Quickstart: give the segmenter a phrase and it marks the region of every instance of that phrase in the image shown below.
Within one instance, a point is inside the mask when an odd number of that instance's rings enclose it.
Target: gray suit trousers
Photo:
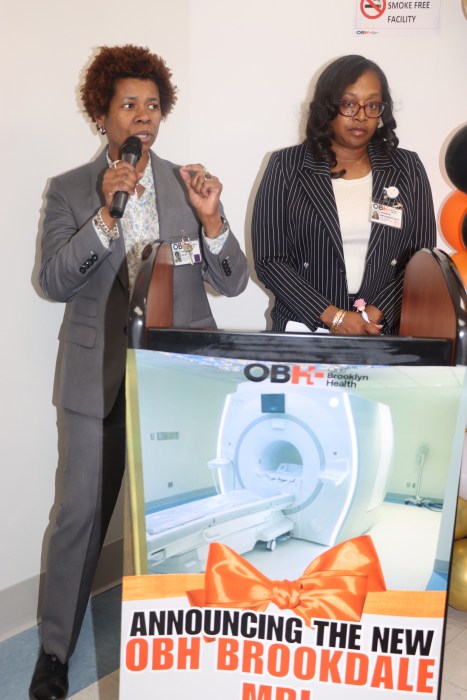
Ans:
[[[65,410],[64,432],[65,466],[63,489],[64,498],[59,510],[49,546],[43,611],[42,642],[45,652],[56,655],[62,663],[66,662],[74,651],[90,595],[92,583],[105,536],[119,492],[125,467],[125,394],[123,381],[115,403],[109,415],[104,420]],[[70,576],[70,572],[76,572],[76,577]]]

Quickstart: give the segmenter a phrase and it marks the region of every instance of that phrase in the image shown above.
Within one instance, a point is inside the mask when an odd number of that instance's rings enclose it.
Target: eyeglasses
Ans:
[[[339,103],[339,113],[344,116],[348,117],[352,117],[357,115],[362,108],[365,114],[369,118],[379,118],[382,114],[386,106],[386,104],[382,102],[375,102],[371,101],[363,105],[351,100],[341,100]]]

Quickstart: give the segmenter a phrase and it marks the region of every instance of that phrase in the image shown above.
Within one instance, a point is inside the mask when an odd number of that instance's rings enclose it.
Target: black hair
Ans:
[[[377,128],[372,138],[372,142],[381,142],[388,151],[397,147],[399,141],[395,133],[396,123],[393,113],[393,104],[387,79],[384,73],[376,63],[360,55],[346,55],[332,62],[321,74],[316,85],[314,95],[309,107],[309,113],[306,128],[306,143],[317,161],[326,161],[332,169],[337,163],[335,154],[332,148],[332,130],[330,124],[339,112],[339,102],[348,87],[356,82],[364,73],[374,72],[380,81],[382,94],[382,100],[386,105],[381,118],[383,124]],[[335,173],[333,177],[339,177],[343,173]]]

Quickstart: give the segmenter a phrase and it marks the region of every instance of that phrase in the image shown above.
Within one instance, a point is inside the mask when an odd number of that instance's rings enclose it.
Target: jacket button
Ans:
[[[84,266],[86,265],[81,265],[79,269],[79,271],[81,274],[85,274],[87,270],[88,269]]]
[[[226,275],[226,276],[230,276],[231,274],[231,268],[229,263],[228,258],[224,258],[221,263],[223,268]]]

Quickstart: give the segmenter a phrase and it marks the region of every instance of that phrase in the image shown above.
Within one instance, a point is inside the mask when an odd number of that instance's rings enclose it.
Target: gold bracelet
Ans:
[[[346,310],[340,309],[339,309],[334,316],[330,327],[329,330],[331,334],[335,332],[337,328],[337,327],[343,320],[346,314]]]
[[[112,229],[108,227],[103,219],[102,214],[103,207],[101,207],[96,214],[93,219],[93,223],[106,238],[110,241],[115,240],[119,238],[119,229],[116,223]]]

